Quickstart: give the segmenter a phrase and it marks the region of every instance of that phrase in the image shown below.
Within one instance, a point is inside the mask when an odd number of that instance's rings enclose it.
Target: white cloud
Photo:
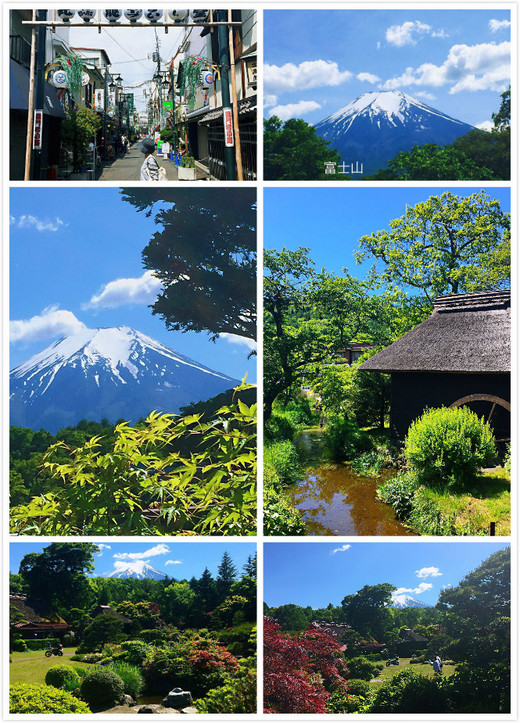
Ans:
[[[82,322],[70,311],[59,309],[57,305],[45,308],[40,315],[36,315],[27,320],[14,320],[10,322],[10,341],[14,343],[17,342],[34,342],[47,340],[57,336],[65,336],[74,334],[89,328]]]
[[[418,91],[420,92],[415,92],[415,95],[420,98],[422,98],[426,100],[435,100],[436,96],[426,91]]]
[[[349,544],[345,544],[340,547],[334,549],[330,554],[334,554],[338,552],[341,552],[349,550],[351,547],[351,545]]]
[[[287,121],[291,118],[298,118],[307,113],[320,108],[322,106],[318,103],[313,101],[298,101],[300,102],[283,105],[279,105],[274,107],[269,110],[269,116],[276,116],[283,121]]]
[[[440,67],[428,62],[415,69],[409,66],[401,76],[392,78],[384,82],[381,87],[386,90],[391,90],[412,85],[421,86],[439,87],[450,84],[450,95],[462,91],[492,90],[500,92],[506,89],[510,81],[510,42],[504,42],[499,44],[487,43],[472,46],[464,45],[456,45],[452,46],[444,63]]]
[[[174,565],[183,564],[182,561],[178,560],[168,560],[164,562],[164,566],[172,564]]]
[[[111,549],[111,547],[112,546],[101,543],[97,543],[99,544],[97,545],[100,549],[99,553],[97,553],[97,556],[100,557],[103,555],[103,550],[106,549]]]
[[[264,87],[266,93],[278,93],[288,91],[300,91],[322,86],[337,86],[351,79],[353,75],[350,71],[340,71],[336,62],[321,60],[301,62],[298,66],[291,63],[282,66],[270,65],[264,65]]]
[[[223,339],[229,343],[244,346],[252,350],[256,350],[257,346],[256,340],[229,333],[224,332],[219,335],[219,338]]]
[[[264,107],[271,107],[277,104],[277,96],[273,94],[269,94],[269,95],[264,96]]]
[[[11,225],[15,225],[19,228],[33,228],[40,232],[47,231],[55,232],[67,225],[58,217],[53,221],[40,219],[32,215],[22,215],[17,219],[13,216],[10,217],[10,221]]]
[[[396,25],[389,27],[386,31],[386,40],[391,44],[400,47],[407,45],[415,45],[417,42],[417,36],[423,35],[431,31],[431,26],[428,25],[419,21],[408,21],[400,25]]]
[[[124,278],[115,280],[107,283],[97,295],[93,295],[89,302],[82,305],[82,308],[115,308],[123,305],[134,304],[146,304],[154,302],[162,288],[162,282],[156,277],[152,271],[145,271],[141,277],[137,278]]]
[[[489,132],[493,130],[495,126],[493,122],[489,120],[486,120],[482,122],[475,125],[476,128]]]
[[[425,592],[434,586],[430,583],[423,583],[425,582],[419,584],[416,588],[399,588],[392,593],[393,598],[404,593],[415,594],[417,595]]]
[[[359,81],[366,82],[373,84],[380,81],[380,79],[377,75],[367,72],[359,72],[356,77]]]
[[[432,567],[424,567],[420,569],[415,571],[417,578],[437,577],[442,575],[438,567],[430,566]]]
[[[141,560],[160,555],[166,554],[170,552],[169,546],[161,543],[150,548],[142,552],[130,553],[117,553],[113,555],[114,559],[119,560]]]
[[[509,20],[503,20],[491,19],[489,22],[489,28],[492,33],[494,33],[500,30],[505,29],[510,27],[511,23]]]

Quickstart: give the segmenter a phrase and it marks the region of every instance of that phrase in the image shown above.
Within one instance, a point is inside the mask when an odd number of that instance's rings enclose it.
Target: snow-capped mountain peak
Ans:
[[[167,576],[150,565],[147,561],[141,560],[134,560],[130,561],[115,561],[115,570],[108,575],[108,577],[123,578],[152,579],[157,580],[165,579]]]
[[[236,385],[237,381],[173,350],[144,334],[126,326],[110,328],[86,329],[58,340],[12,370],[10,374],[11,398],[11,424],[55,432],[62,427],[77,424],[82,418],[100,421],[103,417],[113,422],[122,417],[133,423],[153,410],[177,413],[182,406],[212,397]]]
[[[444,145],[452,142],[459,136],[471,130],[472,126],[448,115],[399,90],[373,91],[362,95],[333,113],[315,125],[316,133],[329,142],[341,155],[345,163],[363,164],[363,175],[370,174],[385,167],[387,162],[393,158],[397,152],[410,150],[411,146],[432,143]]]
[[[406,608],[411,607],[428,608],[432,606],[427,603],[424,603],[415,599],[411,596],[406,594],[400,594],[393,597],[391,607],[396,608]]]

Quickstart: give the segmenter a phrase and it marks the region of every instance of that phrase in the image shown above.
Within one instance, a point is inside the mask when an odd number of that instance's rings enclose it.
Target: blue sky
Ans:
[[[479,566],[482,561],[497,551],[509,547],[507,543],[489,542],[422,542],[402,543],[374,542],[334,543],[304,542],[300,543],[268,543],[264,545],[264,601],[271,607],[292,603],[302,606],[325,607],[330,603],[339,605],[344,596],[355,593],[365,585],[372,585],[388,582],[397,587],[399,593],[408,594],[423,602],[434,605],[443,587],[456,586],[465,575]]]
[[[193,576],[200,577],[206,566],[215,577],[224,552],[228,551],[240,576],[243,572],[243,566],[249,556],[254,557],[256,550],[255,543],[221,542],[171,542],[165,543],[154,540],[146,542],[119,542],[97,543],[101,549],[99,554],[95,555],[95,569],[91,576],[108,576],[116,567],[118,561],[144,560],[161,572],[177,579],[189,579]],[[18,573],[20,562],[27,553],[40,553],[50,543],[19,543],[13,542],[10,546],[10,573]]]
[[[173,349],[216,370],[241,379],[247,371],[249,382],[256,382],[256,358],[247,359],[251,347],[238,337],[222,338],[213,343],[206,333],[168,332],[162,318],[152,315],[149,306],[158,294],[158,283],[141,265],[141,253],[156,229],[153,219],[137,212],[131,204],[122,201],[118,188],[12,188],[10,207],[10,303],[11,337],[10,362],[11,368],[83,324],[91,328],[126,325],[146,334]]]
[[[283,247],[293,250],[300,246],[311,248],[310,258],[314,260],[318,270],[322,268],[340,273],[344,266],[356,277],[363,278],[373,261],[357,266],[354,257],[360,237],[389,227],[390,220],[401,217],[406,211],[406,204],[412,206],[433,196],[449,191],[462,197],[484,190],[492,199],[498,199],[504,212],[510,212],[510,190],[504,187],[484,188],[443,187],[439,188],[419,187],[381,188],[353,187],[347,183],[344,188],[313,188],[309,187],[287,188],[265,188],[264,193],[264,247],[279,249]]]
[[[491,122],[491,114],[499,109],[501,94],[510,84],[510,11],[500,9],[428,10],[407,9],[334,10],[269,10],[264,14],[264,72],[265,116],[277,115],[284,120],[296,116],[314,124],[366,93],[381,90],[400,90],[451,116],[476,126]]]

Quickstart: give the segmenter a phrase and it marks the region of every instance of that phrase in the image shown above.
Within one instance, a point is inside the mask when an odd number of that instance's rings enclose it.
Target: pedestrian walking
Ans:
[[[141,152],[145,154],[145,159],[141,167],[140,176],[140,180],[145,181],[160,181],[160,168],[158,163],[153,154],[155,147],[154,141],[148,138],[146,138],[140,142],[138,147]]]
[[[434,674],[438,674],[441,675],[442,673],[442,661],[439,655],[437,654],[434,659],[433,661],[429,661],[429,664],[432,665],[433,670]]]

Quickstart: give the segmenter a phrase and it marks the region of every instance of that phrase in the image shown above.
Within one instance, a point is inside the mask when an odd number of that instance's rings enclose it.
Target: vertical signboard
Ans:
[[[224,126],[225,146],[230,147],[234,146],[233,120],[232,115],[232,109],[228,107],[223,109],[223,118]]]
[[[42,150],[43,119],[43,110],[35,110],[34,115],[33,143],[33,150]]]

